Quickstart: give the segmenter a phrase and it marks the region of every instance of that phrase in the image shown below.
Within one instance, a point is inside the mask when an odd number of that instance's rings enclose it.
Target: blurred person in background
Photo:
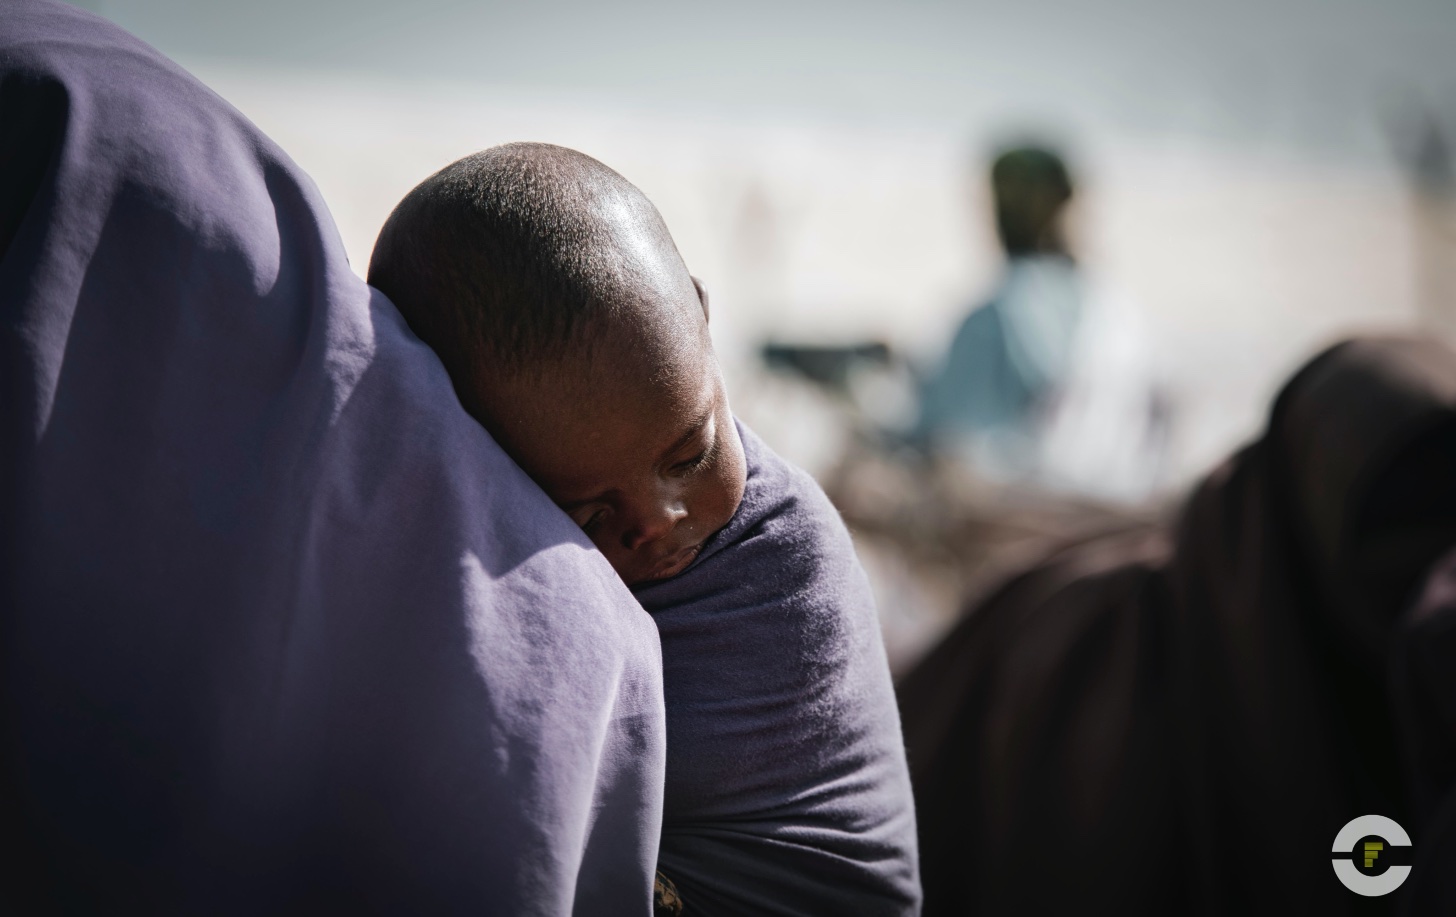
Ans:
[[[925,914],[1121,914],[1450,913],[1453,881],[1436,864],[1456,836],[1450,674],[1456,667],[1451,625],[1451,562],[1425,587],[1432,565],[1456,544],[1456,353],[1432,341],[1363,338],[1330,348],[1294,375],[1274,402],[1265,434],[1207,477],[1188,499],[1176,525],[1152,525],[1082,541],[1034,565],[970,608],[962,623],[898,685],[920,827]],[[1331,870],[1331,840],[1350,819],[1372,813],[1393,818],[1413,834],[1413,848],[1389,849],[1385,862],[1417,864],[1405,886],[1383,898],[1363,898],[1343,888]]]
[[[965,316],[938,368],[919,377],[899,355],[876,352],[874,343],[848,347],[765,347],[765,356],[843,396],[857,432],[825,487],[853,529],[875,579],[893,667],[902,673],[950,626],[963,608],[1012,573],[1068,541],[1142,525],[1150,515],[1161,512],[1170,411],[1136,306],[1089,276],[1072,254],[1066,223],[1075,185],[1062,157],[1046,148],[1023,145],[996,156],[989,175],[995,229],[1006,259],[1002,278],[992,296]],[[858,408],[852,378],[878,359],[908,380],[910,421],[899,428]]]
[[[924,382],[916,439],[931,451],[964,457],[983,477],[1114,503],[1141,503],[1156,489],[1162,460],[1164,413],[1154,382],[1151,359],[1137,315],[1127,304],[1090,285],[1067,246],[1064,217],[1075,190],[1066,165],[1056,153],[1033,146],[1005,151],[994,160],[990,175],[997,233],[1008,262],[996,293],[962,322],[939,369]]]

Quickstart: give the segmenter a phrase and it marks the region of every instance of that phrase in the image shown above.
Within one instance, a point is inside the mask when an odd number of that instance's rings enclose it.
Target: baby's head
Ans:
[[[545,144],[511,144],[466,157],[430,177],[404,197],[381,231],[369,267],[369,282],[391,298],[417,334],[440,355],[462,403],[545,492],[579,524],[628,585],[674,576],[692,561],[705,540],[729,521],[741,501],[746,475],[744,458],[707,328],[707,295],[689,274],[658,212],[640,191],[611,169],[581,153]]]

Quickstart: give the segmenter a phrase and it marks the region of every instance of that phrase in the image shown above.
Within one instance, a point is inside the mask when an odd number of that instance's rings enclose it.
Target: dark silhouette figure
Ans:
[[[1266,433],[1208,477],[1189,498],[1176,524],[1100,538],[1067,548],[1011,581],[968,613],[964,622],[901,684],[899,694],[917,803],[926,915],[1391,913],[1424,882],[1450,881],[1431,869],[1388,898],[1361,898],[1339,884],[1331,868],[1331,844],[1340,828],[1357,815],[1383,814],[1412,829],[1418,854],[1432,820],[1451,822],[1450,722],[1429,709],[1427,689],[1391,691],[1393,653],[1445,652],[1441,659],[1421,658],[1423,673],[1456,669],[1450,646],[1415,637],[1409,610],[1430,567],[1456,540],[1456,353],[1429,341],[1381,339],[1342,343],[1313,360],[1290,381],[1275,401]],[[1429,749],[1419,794],[1403,767],[1400,744]]]

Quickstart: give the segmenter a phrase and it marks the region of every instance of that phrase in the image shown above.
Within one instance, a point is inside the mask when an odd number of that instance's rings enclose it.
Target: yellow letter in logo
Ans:
[[[1365,859],[1365,866],[1369,868],[1373,867],[1380,850],[1383,849],[1383,843],[1376,841],[1368,841],[1364,843]]]

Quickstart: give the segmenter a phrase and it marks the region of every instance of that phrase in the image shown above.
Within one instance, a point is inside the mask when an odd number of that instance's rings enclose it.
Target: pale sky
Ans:
[[[1013,119],[1064,125],[1070,132],[1192,136],[1216,143],[1298,156],[1370,159],[1388,157],[1387,125],[1413,105],[1446,107],[1443,116],[1455,115],[1456,76],[1456,3],[1451,0],[1125,0],[1012,2],[673,2],[507,2],[326,0],[84,0],[104,14],[178,59],[224,59],[477,82],[494,86],[629,98],[654,105],[930,123],[973,132],[986,122]]]
[[[1000,264],[980,199],[968,179],[995,141],[1023,134],[1064,142],[1080,175],[1084,265],[1144,310],[1189,417],[1181,464],[1192,474],[1258,428],[1271,392],[1314,347],[1354,328],[1410,327],[1418,313],[1409,194],[1396,173],[1393,132],[1409,128],[1421,110],[1456,126],[1456,0],[1022,0],[1016,3],[814,2],[653,3],[282,0],[83,0],[198,74],[275,138],[318,182],[360,270],[389,208],[418,180],[456,157],[508,139],[562,142],[598,156],[641,186],[661,209],[686,259],[714,291],[716,340],[733,379],[752,381],[753,349],[763,338],[883,338],[931,360],[961,314],[993,285]],[[790,456],[813,468],[813,456],[794,453],[789,437],[829,442],[777,389],[765,389],[755,418],[753,387],[735,382],[735,407]]]

